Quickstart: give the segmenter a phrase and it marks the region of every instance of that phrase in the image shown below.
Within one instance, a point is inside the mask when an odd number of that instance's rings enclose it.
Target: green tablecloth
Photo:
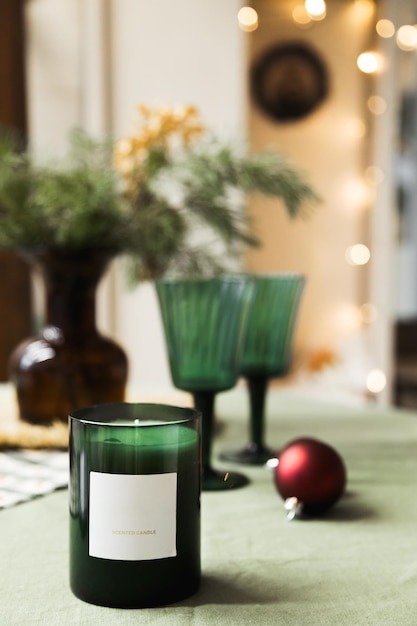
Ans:
[[[175,605],[159,609],[117,610],[89,605],[74,598],[68,586],[67,490],[60,491],[0,512],[0,624],[7,626],[33,624],[116,625],[135,624],[176,625],[306,624],[313,625],[417,625],[417,414],[368,407],[362,408],[336,406],[296,397],[286,392],[272,392],[268,399],[267,442],[280,446],[298,435],[314,436],[336,447],[346,462],[348,473],[348,486],[345,497],[322,519],[287,521],[282,502],[273,485],[271,471],[263,468],[241,468],[251,479],[251,484],[240,490],[202,494],[202,546],[203,580],[201,589],[194,597]],[[216,406],[219,431],[214,452],[247,440],[247,396],[241,389],[219,395]]]

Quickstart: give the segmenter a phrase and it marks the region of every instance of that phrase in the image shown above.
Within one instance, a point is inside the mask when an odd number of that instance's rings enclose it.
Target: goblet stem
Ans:
[[[269,380],[268,375],[251,375],[247,377],[250,402],[250,442],[247,447],[247,452],[252,458],[252,464],[264,464],[271,458],[276,457],[276,452],[264,445],[265,415],[265,409]]]
[[[264,445],[265,408],[269,379],[267,375],[258,374],[260,375],[247,375],[246,378],[248,387],[250,403],[250,417],[249,422],[250,442],[243,449],[232,451],[226,451],[220,454],[220,458],[230,461],[253,465],[262,465],[266,464],[268,460],[277,456],[277,453]]]
[[[203,477],[211,471],[211,453],[213,433],[214,409],[215,393],[210,391],[193,392],[194,405],[202,414],[202,465]]]
[[[203,390],[205,391],[193,391],[194,407],[202,412],[202,490],[207,491],[222,490],[241,487],[248,484],[249,480],[244,476],[238,473],[225,471],[218,471],[212,468],[211,463],[211,454],[213,434],[214,418],[214,405],[216,392]]]
[[[247,380],[250,402],[250,445],[258,449],[263,447],[265,416],[265,406],[267,390],[269,381],[267,376],[263,375],[257,376],[248,376]]]

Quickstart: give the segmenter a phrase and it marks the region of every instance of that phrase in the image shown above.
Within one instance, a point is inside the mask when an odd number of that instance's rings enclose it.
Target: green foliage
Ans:
[[[0,139],[0,245],[14,247],[64,247],[73,249],[106,247],[122,251],[124,247],[124,237],[128,224],[120,195],[116,190],[117,179],[111,164],[111,151],[101,143],[90,140],[80,132],[72,134],[70,155],[63,162],[44,165],[35,164],[28,153],[12,151],[6,135]]]
[[[181,274],[206,274],[221,272],[225,267],[216,250],[219,241],[223,243],[226,258],[233,258],[242,251],[242,246],[259,245],[245,209],[246,196],[255,192],[282,199],[291,217],[300,216],[305,204],[317,201],[314,191],[303,179],[301,175],[280,156],[270,153],[255,155],[242,155],[230,147],[211,141],[186,149],[176,159],[158,148],[149,149],[144,169],[146,176],[141,178],[133,194],[121,189],[119,176],[112,163],[113,144],[109,139],[96,142],[80,131],[72,133],[69,155],[58,163],[36,164],[30,153],[23,150],[17,138],[7,131],[0,134],[0,246],[17,248],[57,247],[75,250],[89,248],[108,249],[131,258],[132,274],[136,280],[152,279],[174,271]],[[212,232],[212,242],[197,243],[194,234],[202,230]]]

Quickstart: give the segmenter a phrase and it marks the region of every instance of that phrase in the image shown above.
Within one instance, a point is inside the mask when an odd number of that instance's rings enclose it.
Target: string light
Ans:
[[[379,19],[376,25],[376,31],[379,36],[383,38],[391,38],[395,33],[395,27],[393,23],[389,20],[387,19]]]
[[[375,185],[381,184],[385,179],[385,175],[382,169],[376,166],[368,166],[364,173],[364,177],[366,181],[370,184]]]
[[[326,16],[326,4],[324,0],[305,0],[305,8],[311,19],[316,20],[323,20]]]
[[[368,110],[375,115],[381,115],[385,112],[387,108],[387,104],[386,100],[382,97],[377,95],[373,95],[368,98],[367,102]]]
[[[351,265],[363,265],[367,264],[370,259],[370,250],[366,245],[362,244],[357,244],[350,246],[346,249],[345,254],[346,261]]]
[[[258,19],[258,15],[255,9],[246,6],[241,8],[238,13],[238,22],[239,26],[243,31],[247,32],[251,32],[257,29],[259,24]]]
[[[366,133],[366,126],[364,120],[358,117],[353,117],[346,121],[344,125],[344,129],[346,132],[346,136],[356,139],[363,138]]]
[[[378,369],[372,369],[368,374],[366,380],[366,386],[369,392],[374,393],[380,393],[386,386],[387,379],[385,374],[382,370]]]
[[[355,0],[354,7],[355,15],[358,21],[363,21],[372,17],[374,12],[375,8],[374,4],[372,0]]]
[[[361,326],[362,321],[359,309],[354,305],[344,305],[338,312],[337,317],[338,325],[340,329],[350,333],[358,330]]]
[[[292,15],[293,19],[298,25],[306,27],[311,25],[312,18],[307,11],[304,5],[297,5],[293,10]]]
[[[378,72],[382,67],[382,60],[379,54],[373,51],[369,51],[360,54],[357,59],[357,65],[360,70],[365,73],[370,74]]]
[[[368,208],[372,201],[372,196],[370,187],[365,182],[363,177],[349,177],[340,184],[341,195],[347,207],[351,212],[352,208],[362,210]]]
[[[377,311],[375,306],[370,303],[365,303],[359,307],[353,304],[345,304],[339,307],[334,316],[337,321],[338,326],[342,331],[353,332],[357,331],[366,324],[367,325],[371,324],[377,319]]]
[[[364,324],[371,324],[376,320],[378,312],[375,306],[368,301],[361,305],[345,304],[335,313],[341,329],[350,332],[358,331]],[[347,192],[350,196],[350,203],[361,208],[369,205],[369,195],[373,192],[374,186],[382,182],[386,176],[380,168],[371,165],[365,171],[363,177],[354,185],[351,180]],[[387,19],[381,19],[376,22],[375,29],[379,37],[386,38],[396,37],[397,45],[404,50],[417,50],[417,26],[402,26],[397,32],[393,23]],[[295,24],[302,28],[309,28],[313,21],[323,20],[326,16],[327,9],[325,0],[305,0],[304,4],[297,4],[292,11],[292,17]],[[368,50],[359,55],[357,59],[357,66],[364,74],[374,74],[384,69],[384,59],[377,51]],[[348,247],[345,252],[345,259],[351,266],[365,266],[370,260],[372,254],[366,245],[358,243]],[[376,394],[382,391],[387,383],[387,377],[381,369],[371,369],[366,376],[366,388],[369,393]],[[238,14],[238,21],[240,29],[247,32],[256,30],[259,24],[257,11],[250,7],[243,7]],[[344,128],[347,139],[355,140],[363,138],[368,130],[363,119],[353,117],[346,121]],[[373,0],[354,0],[353,6],[357,22],[372,19],[375,11],[375,4]],[[383,115],[387,109],[387,101],[382,97],[375,94],[369,97],[366,103],[369,111],[374,115]]]
[[[417,49],[417,27],[410,25],[402,25],[398,30],[396,36],[396,40],[398,47],[404,51],[412,51]]]

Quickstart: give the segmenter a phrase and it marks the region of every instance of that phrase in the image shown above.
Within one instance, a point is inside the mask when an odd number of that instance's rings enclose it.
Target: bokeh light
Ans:
[[[366,245],[362,244],[356,244],[348,247],[345,253],[345,257],[348,263],[352,265],[363,265],[367,264],[370,259],[370,250]]]
[[[345,121],[344,128],[347,136],[356,139],[365,137],[366,132],[366,125],[363,119],[358,117],[353,117]]]
[[[258,15],[255,9],[246,6],[241,8],[238,13],[238,22],[239,26],[243,31],[247,32],[251,32],[257,29],[259,24],[258,19]]]
[[[355,0],[353,7],[354,9],[356,19],[362,21],[369,19],[373,16],[375,10],[375,6],[373,0]]]
[[[366,380],[366,386],[368,390],[372,393],[378,393],[382,391],[386,386],[387,379],[385,374],[382,370],[378,369],[372,369],[368,374]]]
[[[385,179],[385,175],[382,169],[376,166],[371,165],[366,168],[364,173],[364,177],[366,181],[370,184],[375,185],[381,184]]]
[[[298,25],[303,26],[310,26],[312,19],[306,9],[304,5],[297,5],[293,10],[292,15],[293,19]]]
[[[372,51],[368,51],[363,53],[358,56],[357,61],[357,65],[360,70],[365,73],[371,74],[379,71],[382,67],[382,62],[381,57],[377,53]]]
[[[307,12],[313,20],[321,20],[325,18],[326,14],[326,4],[324,0],[305,0],[305,8]]]
[[[340,308],[337,315],[337,320],[339,328],[344,331],[348,332],[352,332],[356,331],[361,327],[362,321],[361,315],[359,309],[354,305],[350,305],[346,304],[346,305]]]
[[[368,98],[367,102],[368,110],[375,115],[381,115],[385,112],[387,108],[387,104],[386,100],[382,97],[377,95],[373,95]]]
[[[376,25],[376,31],[379,36],[385,38],[389,38],[395,35],[395,27],[394,25],[390,20],[386,19],[379,19]]]
[[[344,205],[349,210],[364,210],[369,208],[373,200],[372,193],[372,188],[366,184],[363,177],[348,177],[340,183],[340,194]]]
[[[410,25],[402,25],[398,30],[396,36],[396,40],[398,47],[404,51],[412,51],[417,49],[417,27]]]

